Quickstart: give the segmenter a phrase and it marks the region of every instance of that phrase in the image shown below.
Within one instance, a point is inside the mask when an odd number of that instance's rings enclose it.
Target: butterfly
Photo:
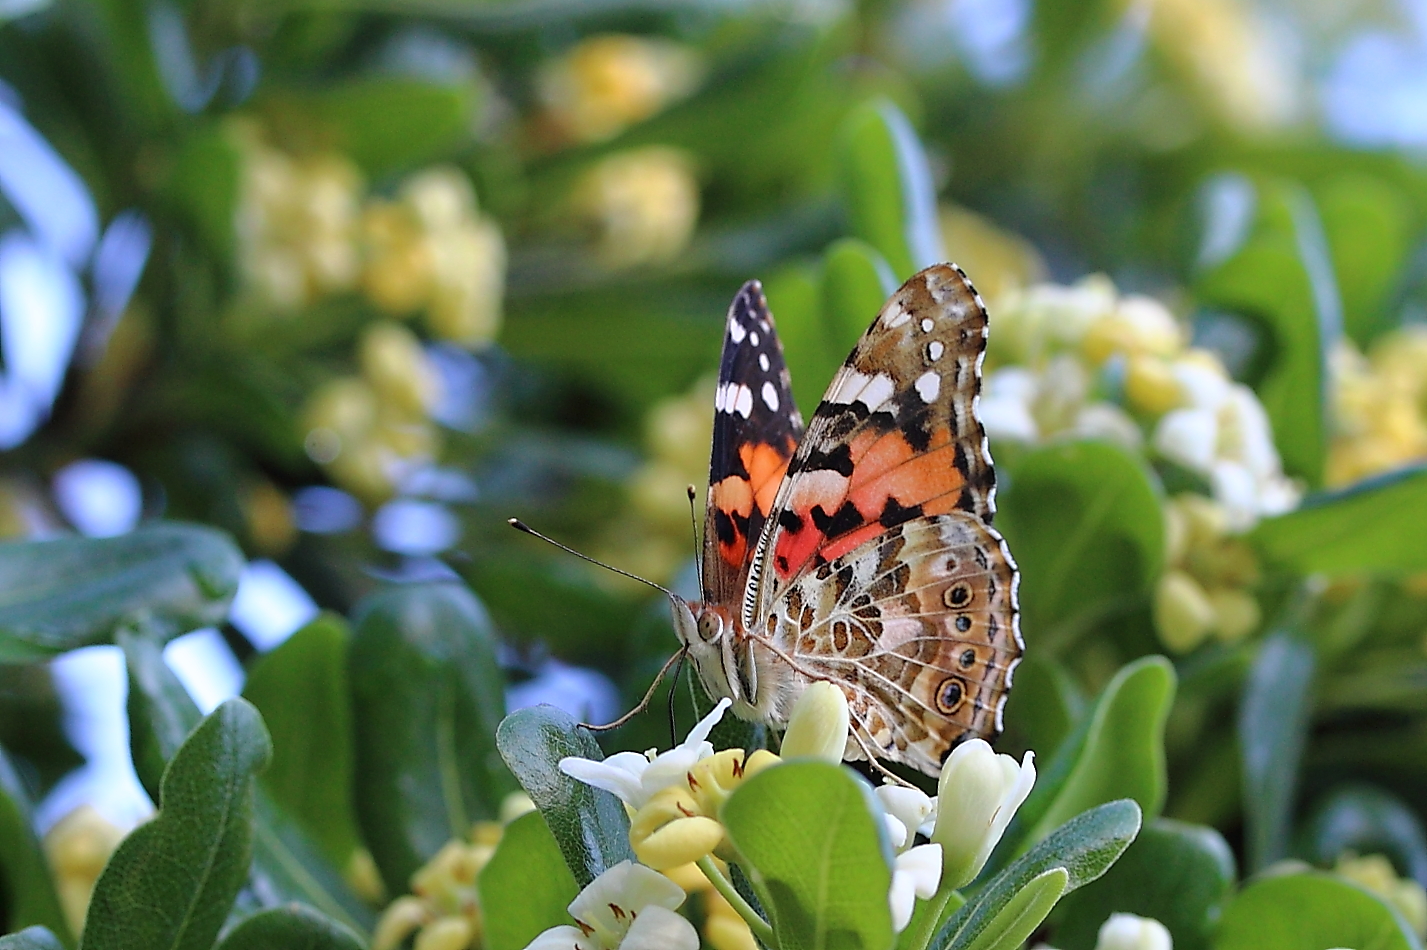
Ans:
[[[843,758],[895,761],[935,776],[950,750],[965,739],[995,736],[1023,645],[1018,624],[1018,570],[1005,541],[993,527],[996,479],[985,432],[977,413],[988,327],[986,308],[963,271],[945,263],[917,273],[892,295],[836,374],[805,430],[794,401],[780,341],[761,284],[751,280],[738,292],[728,312],[716,396],[699,602],[674,598],[674,628],[708,694],[731,699],[734,714],[781,730],[804,687],[819,679],[839,686],[849,702],[850,732]]]

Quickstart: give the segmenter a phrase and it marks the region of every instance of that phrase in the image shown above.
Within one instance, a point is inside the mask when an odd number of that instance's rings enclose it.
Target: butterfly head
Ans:
[[[696,601],[689,602],[676,597],[671,601],[675,631],[709,694],[715,698],[727,696],[735,700],[735,704],[751,695],[747,686],[739,680],[734,661],[734,632],[733,621],[727,610],[719,605]]]

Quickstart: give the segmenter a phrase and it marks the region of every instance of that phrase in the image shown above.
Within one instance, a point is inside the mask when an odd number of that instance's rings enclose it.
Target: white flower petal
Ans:
[[[648,760],[637,753],[620,753],[604,761],[598,761],[576,757],[565,757],[559,763],[559,768],[565,774],[581,782],[610,792],[635,809],[643,805],[648,796],[642,793],[641,777],[643,769],[636,771],[632,767],[631,755],[648,767]]]
[[[916,896],[914,876],[910,872],[893,871],[888,897],[892,920],[892,926],[895,933],[900,933],[909,923],[914,909]]]
[[[1225,460],[1221,460],[1214,463],[1210,471],[1210,480],[1215,500],[1220,503],[1226,513],[1226,527],[1232,532],[1242,532],[1252,527],[1258,520],[1260,509],[1258,487],[1251,472],[1241,463]]]
[[[685,899],[685,892],[670,879],[649,867],[626,860],[608,869],[588,884],[568,907],[571,916],[594,932],[601,946],[612,950],[620,944],[633,921],[640,915],[653,908],[677,909]]]
[[[918,789],[888,784],[877,788],[875,792],[890,817],[895,820],[902,830],[901,841],[897,840],[897,835],[893,834],[893,846],[900,849],[912,844],[916,830],[927,821],[934,809],[933,800]]]
[[[942,849],[939,844],[931,843],[916,846],[897,856],[895,863],[896,871],[910,876],[916,896],[923,899],[928,899],[936,893],[940,883],[942,871]]]
[[[1218,423],[1214,411],[1194,408],[1173,410],[1165,414],[1156,425],[1152,441],[1154,448],[1166,458],[1198,472],[1208,473],[1216,457],[1218,438]]]
[[[619,945],[619,950],[698,950],[700,943],[698,935],[691,923],[679,914],[659,906],[651,906],[639,913],[624,939]]]
[[[579,929],[573,926],[563,925],[545,931],[538,935],[524,950],[584,950],[579,943],[583,935]]]
[[[701,720],[690,732],[682,747],[687,748],[698,747],[706,741],[712,730],[721,720],[724,714],[732,705],[732,700],[724,696],[716,705],[712,711]]]

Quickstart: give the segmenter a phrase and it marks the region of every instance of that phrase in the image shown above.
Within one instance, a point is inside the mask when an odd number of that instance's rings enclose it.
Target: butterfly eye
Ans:
[[[716,639],[721,630],[721,622],[713,614],[705,613],[699,617],[697,627],[699,634],[704,641],[710,642]]]

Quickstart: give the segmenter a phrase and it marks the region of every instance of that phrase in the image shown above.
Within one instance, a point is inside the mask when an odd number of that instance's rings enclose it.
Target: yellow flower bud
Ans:
[[[549,64],[539,76],[540,93],[554,119],[569,137],[581,142],[608,139],[627,126],[653,115],[668,103],[692,91],[701,71],[697,58],[686,47],[667,41],[629,35],[602,35],[583,40],[564,57]]]
[[[447,916],[435,921],[423,928],[414,943],[413,950],[467,950],[472,944],[475,931],[471,921],[459,916]]]
[[[1183,570],[1170,570],[1163,574],[1156,587],[1153,604],[1153,617],[1161,641],[1171,652],[1186,653],[1198,646],[1212,630],[1217,619],[1213,606],[1199,583]]]
[[[335,434],[343,443],[357,439],[370,429],[375,422],[377,400],[376,393],[365,381],[354,377],[342,377],[328,382],[310,396],[304,416],[308,431],[323,429]],[[318,463],[324,463],[332,460],[317,458]],[[337,452],[345,448],[345,444],[338,444]]]
[[[814,757],[836,764],[843,760],[849,737],[849,715],[847,698],[841,689],[830,682],[818,681],[807,686],[794,705],[784,737],[781,752],[783,758]]]
[[[447,165],[427,169],[406,179],[401,188],[401,198],[415,213],[423,228],[429,231],[441,231],[457,228],[476,216],[476,198],[468,177],[457,168]]]
[[[668,261],[682,253],[694,231],[699,212],[699,191],[689,156],[678,150],[661,146],[649,146],[606,157],[587,172],[573,192],[574,212],[589,224],[597,236],[597,251],[609,267],[624,267]]]
[[[379,904],[385,901],[385,888],[372,856],[366,848],[359,847],[353,851],[343,871],[343,878],[361,898],[372,904]]]
[[[435,264],[432,247],[425,237],[418,220],[409,207],[391,202],[372,201],[362,215],[362,231],[366,247],[366,260],[362,276],[363,287],[368,296],[378,307],[395,316],[406,315],[424,305],[431,294]]]
[[[630,828],[631,845],[637,858],[657,871],[693,862],[711,853],[724,842],[724,829],[716,819],[695,813],[696,806],[686,789],[676,786],[658,792],[637,814]]]
[[[1233,588],[1216,588],[1208,591],[1208,599],[1215,616],[1214,633],[1219,640],[1226,642],[1236,642],[1259,628],[1261,620],[1261,612],[1257,599],[1244,590]]]
[[[421,417],[434,405],[439,393],[439,382],[427,359],[418,339],[404,326],[391,322],[381,322],[372,325],[364,333],[360,344],[359,359],[364,375],[385,404],[411,416]]]
[[[413,896],[403,896],[392,902],[383,912],[374,932],[372,940],[372,950],[395,950],[414,932],[431,920],[431,915],[423,901]]]
[[[1169,364],[1157,356],[1135,355],[1128,362],[1125,379],[1125,396],[1134,408],[1149,415],[1160,415],[1184,404],[1184,394]]]
[[[124,833],[100,814],[92,805],[84,804],[68,813],[49,830],[44,839],[44,848],[55,877],[56,889],[67,922],[76,935],[82,931],[94,885],[110,857],[124,837]]]

